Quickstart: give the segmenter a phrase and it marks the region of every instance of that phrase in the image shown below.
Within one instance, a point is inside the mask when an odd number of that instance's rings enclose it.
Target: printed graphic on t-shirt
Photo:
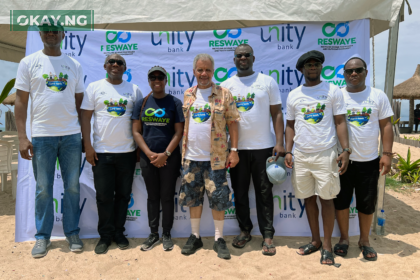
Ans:
[[[239,112],[246,112],[252,109],[254,106],[255,93],[249,93],[245,96],[241,96],[239,93],[238,96],[233,96],[234,101],[235,99],[236,106]]]
[[[42,76],[45,80],[46,78],[46,84],[49,89],[53,91],[58,92],[65,90],[67,86],[68,75],[61,72],[59,73],[58,77],[50,72],[50,74],[43,74]]]
[[[170,118],[164,118],[165,114],[166,114],[165,109],[166,108],[153,109],[155,108],[147,108],[145,111],[145,116],[147,117],[142,117],[142,122],[146,124],[146,125],[159,126],[165,126],[170,122]]]
[[[348,122],[355,126],[360,127],[365,125],[369,122],[370,116],[372,112],[372,108],[369,108],[363,107],[363,109],[357,108],[348,109],[347,112],[347,116]]]
[[[211,114],[211,110],[210,105],[209,106],[207,102],[204,106],[199,106],[195,107],[191,106],[190,109],[192,113],[192,117],[195,122],[197,123],[201,123],[205,122],[210,118]]]
[[[314,106],[307,105],[306,108],[302,108],[301,111],[304,115],[304,120],[309,123],[312,124],[316,124],[321,122],[324,116],[324,113],[326,106],[325,104],[318,103],[316,104],[312,105]]]
[[[104,103],[107,107],[107,111],[111,114],[110,115],[117,117],[122,116],[125,114],[128,101],[121,98],[118,100],[113,100],[112,98],[109,100],[105,100]]]

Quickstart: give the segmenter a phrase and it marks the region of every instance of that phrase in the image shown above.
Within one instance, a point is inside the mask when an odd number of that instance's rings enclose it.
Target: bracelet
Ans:
[[[388,156],[393,157],[393,156],[395,153],[383,151],[383,153],[381,154]]]
[[[287,152],[286,151],[285,156],[288,154],[292,154],[290,155],[295,156],[291,153],[293,152]]]

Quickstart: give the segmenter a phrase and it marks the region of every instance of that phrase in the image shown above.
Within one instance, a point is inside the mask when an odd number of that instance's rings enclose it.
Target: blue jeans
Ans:
[[[62,178],[64,184],[63,211],[63,227],[66,237],[79,234],[80,228],[78,227],[80,215],[80,209],[79,205],[80,195],[80,189],[79,180],[82,150],[81,139],[81,133],[71,135],[48,137],[33,137],[32,140],[34,155],[32,159],[34,174],[36,182],[35,209],[35,220],[37,232],[35,236],[36,239],[50,239],[54,221],[53,190],[56,161],[58,156]]]

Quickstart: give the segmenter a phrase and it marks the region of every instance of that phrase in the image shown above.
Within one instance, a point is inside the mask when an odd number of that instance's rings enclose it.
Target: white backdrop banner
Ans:
[[[233,60],[233,51],[239,44],[246,43],[253,47],[255,57],[254,70],[272,76],[279,86],[282,103],[285,104],[289,92],[305,82],[303,76],[295,67],[297,59],[304,53],[310,50],[318,50],[323,52],[326,58],[321,74],[323,80],[344,87],[343,65],[350,57],[361,56],[369,66],[369,19],[349,22],[305,23],[277,25],[238,29],[206,31],[169,31],[143,32],[100,30],[84,32],[66,32],[61,48],[63,53],[79,61],[83,67],[85,78],[85,87],[92,82],[105,78],[104,62],[107,55],[117,53],[124,56],[127,62],[127,69],[122,78],[138,85],[144,94],[151,92],[147,80],[147,71],[154,65],[162,65],[168,71],[168,83],[165,91],[183,100],[183,91],[197,83],[193,74],[193,58],[200,53],[207,53],[213,56],[215,60],[214,82],[219,84],[237,73]],[[290,178],[291,170],[288,171],[288,180],[281,185],[274,186],[274,223],[277,236],[311,236],[306,216],[304,201],[295,198]],[[36,232],[34,219],[35,183],[31,162],[19,158],[19,172],[16,208],[16,241],[33,240]],[[134,177],[132,196],[127,213],[126,234],[130,237],[147,237],[150,231],[147,216],[147,194],[139,165],[137,165]],[[98,237],[97,228],[98,218],[91,165],[84,161],[80,178],[81,190],[80,206],[81,210],[80,226],[82,239]],[[62,228],[62,205],[63,185],[59,163],[57,162],[54,187],[54,219],[53,238],[60,238],[64,236]],[[172,232],[173,237],[186,237],[190,236],[189,208],[180,206],[178,194],[180,185],[179,178],[174,196],[175,205],[174,226]],[[214,225],[206,198],[201,226],[201,235],[206,236],[214,236]],[[240,233],[233,206],[225,212],[225,235],[232,235]],[[44,48],[38,32],[28,32],[26,56]],[[350,236],[359,234],[357,212],[354,198],[350,208]],[[250,190],[250,200],[251,216],[254,226],[252,234],[260,234],[257,221],[255,196],[252,184]],[[336,223],[333,236],[338,236],[339,231]]]

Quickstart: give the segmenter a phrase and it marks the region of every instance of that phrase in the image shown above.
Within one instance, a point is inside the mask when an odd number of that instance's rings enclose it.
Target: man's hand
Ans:
[[[34,154],[33,150],[33,146],[31,142],[27,138],[24,140],[19,142],[19,150],[22,158],[27,160],[31,160]],[[28,151],[29,149],[30,153],[29,155]]]
[[[96,166],[95,160],[99,160],[98,159],[96,152],[93,148],[92,146],[85,148],[86,152],[86,159],[92,166]]]
[[[165,166],[167,162],[168,156],[167,155],[163,153],[158,153],[160,154],[155,154],[154,159],[155,160],[151,160],[151,163],[155,166],[159,168]]]
[[[339,169],[339,174],[342,175],[346,172],[348,166],[349,158],[349,153],[347,152],[342,152],[339,156],[336,161],[338,164],[341,160],[341,167]]]
[[[384,175],[388,173],[391,169],[391,164],[392,158],[390,156],[384,155],[383,155],[381,159],[379,164],[380,166],[379,171],[381,172],[383,169],[383,173],[380,175]]]
[[[293,168],[293,156],[291,154],[287,154],[285,157],[284,162],[287,168],[291,168],[289,169]]]
[[[285,152],[285,151],[284,147],[280,144],[276,144],[274,148],[273,147],[273,151],[272,156],[276,156],[275,159],[276,162],[277,160],[280,156],[284,156]]]
[[[239,158],[238,153],[239,152],[231,151],[228,156],[225,166],[227,168],[230,164],[230,168],[234,168],[239,162]]]

